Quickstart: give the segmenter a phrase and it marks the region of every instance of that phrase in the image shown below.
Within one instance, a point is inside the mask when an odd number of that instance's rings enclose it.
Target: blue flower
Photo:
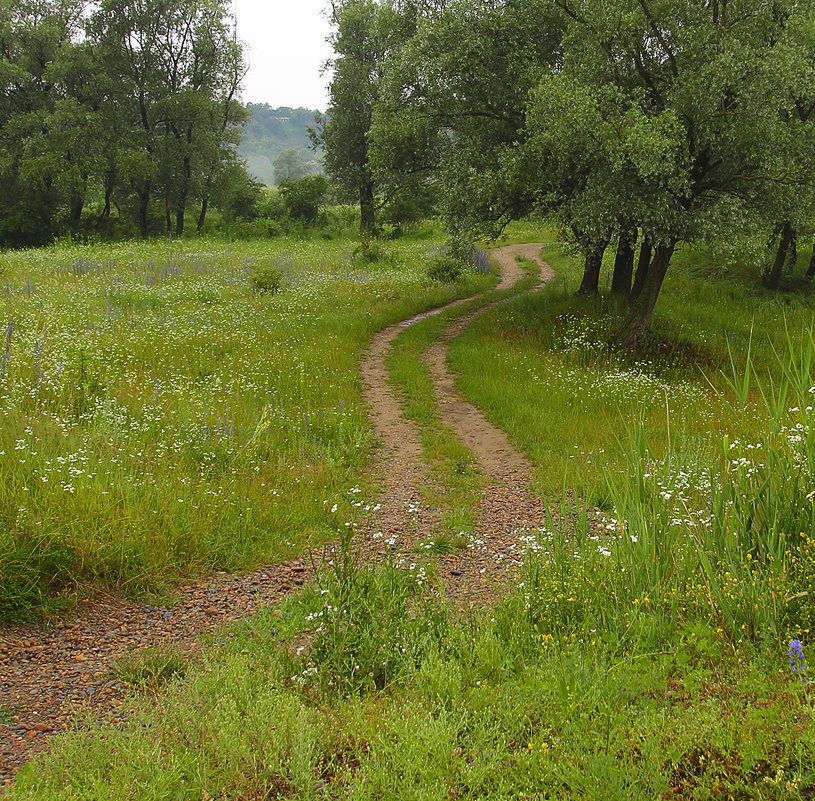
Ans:
[[[800,640],[794,639],[789,642],[788,652],[789,662],[792,672],[800,676],[803,683],[807,681],[806,670],[806,665],[804,659],[803,646]]]

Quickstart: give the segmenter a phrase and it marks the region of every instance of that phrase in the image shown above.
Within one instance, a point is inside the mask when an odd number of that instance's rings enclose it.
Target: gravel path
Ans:
[[[0,784],[7,785],[29,757],[46,749],[52,735],[74,725],[78,711],[96,720],[116,720],[127,691],[109,670],[114,659],[138,649],[162,645],[191,650],[199,648],[199,634],[217,632],[227,624],[277,601],[309,579],[313,571],[310,559],[305,558],[264,567],[247,575],[218,574],[206,580],[177,588],[171,605],[155,606],[123,598],[99,596],[80,603],[66,619],[46,629],[22,626],[0,629]],[[531,467],[498,430],[459,395],[446,363],[448,341],[467,326],[482,309],[452,323],[426,356],[445,421],[472,451],[490,482],[482,497],[478,529],[469,550],[439,557],[439,569],[451,596],[459,603],[481,602],[484,593],[493,593],[518,562],[518,528],[539,526],[543,512],[540,502],[526,491]],[[418,490],[428,479],[423,459],[417,426],[403,417],[398,402],[387,382],[384,360],[395,337],[408,326],[442,310],[438,309],[385,329],[377,334],[361,367],[363,391],[377,436],[383,444],[374,468],[381,475],[385,487],[379,509],[368,525],[362,551],[368,559],[386,558],[395,551],[410,553],[417,539],[434,530],[439,512],[426,507]],[[523,274],[514,257],[518,254],[539,260],[544,280],[552,273],[539,259],[540,244],[502,247],[491,253],[502,269],[501,289],[513,285]]]

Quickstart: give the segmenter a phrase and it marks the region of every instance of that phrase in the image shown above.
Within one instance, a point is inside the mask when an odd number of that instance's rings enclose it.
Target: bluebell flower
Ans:
[[[792,672],[800,677],[803,683],[807,681],[805,660],[804,659],[803,646],[800,640],[794,639],[789,642],[788,652],[789,662]]]

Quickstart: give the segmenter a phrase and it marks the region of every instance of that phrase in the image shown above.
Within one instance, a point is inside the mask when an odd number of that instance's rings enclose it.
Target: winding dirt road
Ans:
[[[116,597],[99,597],[79,604],[69,618],[45,630],[32,627],[14,627],[0,630],[0,784],[8,784],[30,755],[46,750],[52,734],[71,727],[78,709],[99,720],[115,720],[127,691],[110,673],[111,662],[131,650],[161,645],[194,650],[201,633],[218,632],[224,625],[274,603],[307,581],[313,571],[310,558],[265,567],[247,575],[218,574],[195,584],[179,588],[171,605],[159,607]],[[532,468],[501,432],[459,394],[446,362],[449,342],[491,304],[451,323],[425,356],[444,421],[470,449],[489,482],[480,500],[480,515],[472,549],[439,557],[439,569],[451,596],[459,603],[477,602],[501,584],[518,560],[518,529],[540,525],[544,512],[540,502],[526,490]],[[429,480],[417,427],[402,415],[399,403],[390,386],[384,363],[393,341],[404,328],[444,309],[437,309],[385,329],[376,335],[361,366],[362,387],[376,434],[382,444],[374,469],[382,478],[385,488],[376,517],[370,523],[362,553],[373,559],[410,552],[417,539],[434,530],[440,513],[426,506],[419,491]],[[497,249],[490,253],[503,272],[499,288],[510,288],[524,275],[515,256],[537,260],[543,281],[550,279],[553,271],[539,259],[540,245],[516,245]]]

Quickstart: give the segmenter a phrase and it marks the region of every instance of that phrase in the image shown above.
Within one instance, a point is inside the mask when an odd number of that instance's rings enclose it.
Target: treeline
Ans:
[[[794,258],[797,243],[812,241],[815,213],[815,6],[798,0],[366,0],[346,0],[333,5],[335,59],[328,117],[317,127],[327,173],[358,195],[365,230],[375,230],[377,209],[394,197],[433,193],[455,242],[498,233],[511,220],[536,211],[555,221],[586,258],[581,293],[597,292],[605,252],[617,248],[611,290],[629,302],[629,316],[615,338],[620,347],[636,343],[645,332],[676,247],[691,242],[725,250],[736,247],[762,270],[765,286],[777,289],[785,266]]]
[[[147,234],[163,230],[181,236],[187,227],[187,214],[194,208],[196,228],[202,229],[211,204],[228,206],[250,181],[236,153],[238,126],[246,113],[237,96],[245,65],[226,0],[0,0],[0,245],[37,245],[65,232],[96,231]]]

